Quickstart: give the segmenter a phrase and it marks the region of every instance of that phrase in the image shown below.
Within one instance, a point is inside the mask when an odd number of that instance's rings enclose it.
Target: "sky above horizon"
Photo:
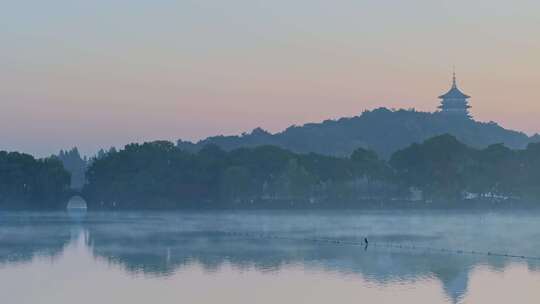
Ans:
[[[158,139],[198,140],[212,135],[248,132],[258,126],[275,133],[291,125],[357,115],[364,110],[381,106],[434,111],[439,103],[437,96],[449,90],[453,65],[455,65],[460,89],[471,96],[472,114],[479,121],[495,121],[505,127],[531,133],[540,132],[540,57],[540,1],[515,1],[450,1],[276,0],[268,1],[246,0],[213,1],[201,0],[96,0],[0,1],[0,150],[19,150],[42,157],[76,145],[84,154],[91,155],[101,148]]]

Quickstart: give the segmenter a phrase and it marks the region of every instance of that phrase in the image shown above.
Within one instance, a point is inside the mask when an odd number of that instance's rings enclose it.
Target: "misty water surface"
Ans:
[[[339,211],[242,211],[234,212],[130,212],[85,214],[10,212],[0,213],[0,293],[3,303],[307,303],[507,303],[538,303],[540,299],[540,259],[540,214],[533,212],[503,212],[395,211],[389,212]],[[526,258],[510,258],[494,254],[518,255]],[[367,249],[361,244],[365,236],[370,243]]]

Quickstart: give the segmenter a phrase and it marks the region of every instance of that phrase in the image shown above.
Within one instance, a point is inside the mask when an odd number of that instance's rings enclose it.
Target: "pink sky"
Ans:
[[[76,145],[86,154],[93,154],[99,147],[122,146],[128,142],[161,139],[181,139],[194,140],[217,134],[237,134],[259,126],[275,133],[291,125],[360,114],[364,110],[381,106],[434,111],[438,103],[437,96],[449,89],[452,69],[455,64],[460,88],[471,97],[472,113],[476,120],[497,122],[505,127],[532,133],[540,131],[540,92],[539,85],[540,57],[540,4],[534,1],[522,1],[519,5],[502,0],[470,2],[462,0],[437,2],[414,0],[405,5],[384,1],[343,1],[338,4],[325,1],[272,2],[233,0],[226,5],[202,1],[171,2],[163,0],[150,3],[143,1],[97,1],[83,4],[60,0],[45,5],[23,1],[8,5],[0,13],[0,35],[3,41],[0,51],[0,134],[2,150],[20,150],[39,155],[46,155]]]

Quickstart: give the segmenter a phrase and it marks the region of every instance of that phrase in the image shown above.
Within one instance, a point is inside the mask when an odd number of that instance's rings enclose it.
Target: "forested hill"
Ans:
[[[505,129],[494,122],[484,123],[469,119],[457,117],[451,117],[438,113],[420,112],[412,110],[391,110],[384,108],[379,108],[371,111],[365,111],[359,116],[334,120],[327,120],[321,123],[311,123],[300,126],[292,126],[279,133],[272,134],[258,128],[249,133],[245,133],[239,136],[214,136],[195,143],[178,140],[178,147],[190,151],[197,151],[205,145],[212,143],[217,145],[226,150],[230,150],[240,147],[250,147],[262,145],[276,145],[296,152],[303,153],[313,152],[321,154],[339,156],[348,156],[359,147],[367,148],[375,151],[386,159],[394,152],[416,142],[421,142],[428,138],[445,133],[452,134],[462,142],[473,147],[480,148],[486,147],[491,144],[502,143],[511,148],[522,149],[530,142],[540,142],[539,134],[529,138],[525,133]]]

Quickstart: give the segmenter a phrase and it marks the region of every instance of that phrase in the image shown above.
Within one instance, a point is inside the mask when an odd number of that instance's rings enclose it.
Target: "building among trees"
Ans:
[[[470,118],[469,111],[470,106],[467,99],[471,97],[460,91],[457,85],[456,77],[454,71],[453,77],[452,86],[448,92],[438,97],[442,100],[439,108],[441,113],[450,115],[461,116],[465,117]]]

